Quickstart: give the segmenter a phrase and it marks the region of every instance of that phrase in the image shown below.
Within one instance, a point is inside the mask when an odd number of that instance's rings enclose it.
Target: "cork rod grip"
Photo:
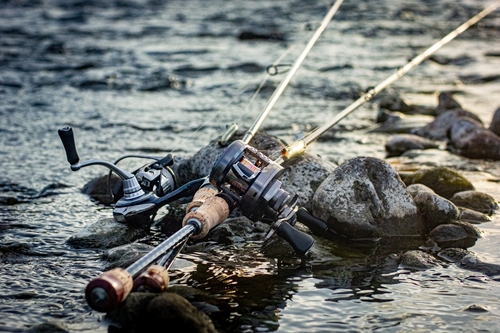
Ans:
[[[99,312],[107,312],[115,308],[126,298],[131,291],[133,286],[133,280],[130,274],[125,269],[119,268],[115,268],[102,274],[97,278],[93,280],[87,285],[85,293],[86,299],[90,307]]]
[[[217,196],[212,196],[206,200],[197,210],[189,212],[185,217],[183,221],[184,226],[190,219],[194,219],[198,221],[202,224],[202,229],[198,234],[190,236],[194,239],[200,239],[206,236],[211,229],[216,226],[223,222],[228,216],[230,211],[229,206],[226,201],[222,198]]]
[[[218,192],[217,188],[211,187],[202,187],[195,193],[192,202],[187,206],[186,210],[186,214],[190,213],[193,209],[195,210],[199,207],[209,198],[215,196]]]

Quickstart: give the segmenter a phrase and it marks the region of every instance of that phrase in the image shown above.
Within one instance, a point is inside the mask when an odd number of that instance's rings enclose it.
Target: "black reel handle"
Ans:
[[[66,154],[68,162],[72,165],[76,165],[79,161],[79,157],[76,148],[73,131],[71,127],[65,127],[63,128],[58,130],[58,133],[60,137],[64,147]]]
[[[283,221],[276,231],[277,235],[282,238],[290,244],[297,254],[301,255],[305,255],[310,248],[311,248],[314,243],[314,238],[310,235],[295,229],[289,224]]]
[[[296,213],[297,218],[297,222],[298,221],[305,225],[315,234],[319,235],[323,235],[328,229],[328,228],[327,224],[323,221],[314,217],[304,208],[299,208]]]

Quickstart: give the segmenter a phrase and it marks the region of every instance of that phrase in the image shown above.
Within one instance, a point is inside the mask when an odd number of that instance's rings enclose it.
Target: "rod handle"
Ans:
[[[200,239],[206,236],[211,229],[216,226],[223,222],[228,216],[230,211],[228,203],[222,197],[216,196],[212,196],[205,200],[203,204],[197,209],[188,213],[185,217],[183,221],[183,225],[186,225],[192,219],[200,223],[202,227],[200,232],[191,236],[194,239]]]
[[[283,221],[276,231],[277,235],[282,238],[290,244],[297,254],[301,255],[305,255],[310,248],[311,248],[314,243],[314,238],[310,235],[300,231],[294,228],[289,224]]]
[[[188,205],[186,209],[187,214],[194,210],[198,209],[208,198],[213,197],[219,192],[215,187],[209,186],[205,186],[207,187],[201,187],[194,195],[192,201]]]
[[[324,233],[328,228],[327,224],[323,221],[314,217],[304,208],[299,208],[296,213],[297,219],[300,222],[305,225],[314,233],[320,235]]]
[[[85,291],[85,295],[87,302],[92,309],[101,312],[109,312],[115,308],[128,296],[132,289],[133,285],[133,280],[131,275],[125,269],[119,268],[115,268],[102,274],[97,278],[89,282]]]
[[[164,267],[160,265],[152,265],[145,271],[135,278],[133,282],[133,291],[139,291],[143,289],[153,292],[158,293],[163,292],[167,289],[170,279],[169,280],[168,270]]]
[[[79,161],[79,157],[76,148],[74,136],[73,131],[71,127],[65,127],[63,128],[58,130],[58,133],[63,144],[66,153],[67,159],[70,164],[70,165],[74,165],[78,163]]]

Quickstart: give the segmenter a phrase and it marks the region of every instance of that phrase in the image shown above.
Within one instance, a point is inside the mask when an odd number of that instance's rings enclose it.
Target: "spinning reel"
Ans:
[[[71,168],[74,172],[86,166],[97,165],[104,166],[118,175],[121,179],[120,188],[115,193],[115,197],[116,203],[113,212],[114,218],[119,222],[137,225],[142,225],[150,221],[159,208],[173,201],[186,196],[193,195],[202,183],[204,179],[200,179],[192,181],[176,189],[175,175],[169,166],[173,164],[172,156],[168,155],[131,173],[123,170],[114,164],[106,161],[93,159],[79,163],[79,158],[76,148],[73,131],[71,127],[65,127],[58,131],[66,152],[68,162],[71,164]]]
[[[221,190],[220,194],[228,203],[231,208],[238,206],[244,215],[252,221],[258,221],[265,217],[269,218],[274,221],[273,228],[268,237],[275,232],[292,246],[298,254],[305,254],[314,243],[314,239],[309,235],[293,228],[297,220],[295,212],[297,196],[293,196],[281,188],[282,184],[279,178],[284,172],[283,168],[253,147],[246,145],[241,141],[237,140],[230,144],[215,163],[209,178],[211,184]]]

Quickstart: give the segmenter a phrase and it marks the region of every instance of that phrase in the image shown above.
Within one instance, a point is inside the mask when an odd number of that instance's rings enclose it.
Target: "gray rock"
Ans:
[[[77,234],[68,239],[67,243],[76,248],[111,248],[130,243],[147,235],[147,230],[143,228],[132,228],[127,225],[119,223],[113,218],[104,218],[95,223],[88,226]]]
[[[320,185],[313,198],[313,215],[327,223],[330,229],[350,239],[371,238],[383,236],[413,236],[421,234],[422,226],[415,203],[397,174],[390,164],[380,159],[369,157],[357,157],[347,161],[334,170],[330,176]]]
[[[458,247],[467,248],[473,246],[478,238],[480,238],[480,231],[476,228],[469,224],[465,222],[455,222],[452,224],[442,224],[433,229],[430,234],[431,239],[435,241],[441,248],[452,247]]]
[[[298,196],[298,205],[305,208],[310,211],[312,208],[312,198],[317,189],[320,185],[336,167],[335,165],[316,156],[305,154],[297,158],[292,159],[283,164],[285,171],[280,179],[283,183],[282,188],[283,189],[292,195],[297,194]]]
[[[438,195],[428,192],[420,192],[415,196],[414,200],[426,226],[428,231],[432,230],[441,224],[446,224],[458,220],[459,216],[459,210],[452,202]]]
[[[500,136],[500,106],[494,113],[489,129],[494,133],[499,136]]]
[[[110,178],[107,174],[102,176],[95,178],[85,184],[81,191],[83,193],[89,195],[93,199],[102,204],[107,205],[111,204],[114,202],[112,194],[113,190],[120,180],[120,178],[113,173]]]
[[[457,206],[467,208],[482,213],[490,215],[499,208],[498,203],[492,196],[483,192],[470,190],[471,191],[464,191],[456,193],[449,199]]]
[[[450,127],[450,145],[454,148],[454,152],[460,155],[473,159],[487,159],[496,161],[500,160],[500,137],[488,129],[486,129],[480,124],[473,120],[465,118],[460,118]]]
[[[485,214],[470,209],[459,207],[458,207],[460,211],[460,215],[459,217],[460,221],[466,222],[474,224],[478,224],[486,222],[490,222],[492,221],[491,217]]]
[[[439,143],[416,135],[410,134],[402,134],[393,137],[388,141],[386,142],[385,147],[387,153],[387,157],[399,156],[405,152],[409,150],[413,150],[417,149],[419,150],[430,149],[439,147]]]
[[[127,267],[139,259],[154,248],[152,246],[140,243],[132,243],[113,248],[106,251],[101,255],[101,259],[108,262],[105,271],[118,267],[125,268]]]
[[[415,134],[421,136],[434,140],[446,140],[448,137],[448,132],[454,123],[461,117],[468,117],[481,123],[481,121],[476,115],[470,112],[463,110],[450,110],[441,114],[435,118],[432,122],[421,128],[415,131]]]
[[[408,186],[407,187],[408,192],[414,197],[419,193],[422,192],[435,193],[432,189],[425,185],[416,183],[418,184],[412,184]]]

